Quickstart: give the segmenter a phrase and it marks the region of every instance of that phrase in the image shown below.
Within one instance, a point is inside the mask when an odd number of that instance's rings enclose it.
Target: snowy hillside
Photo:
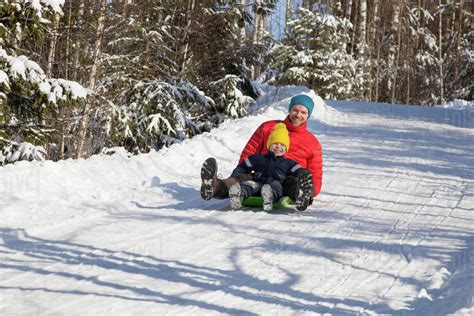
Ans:
[[[307,315],[323,313],[400,314],[434,315],[451,313],[472,314],[473,285],[474,115],[469,109],[430,108],[318,100],[309,128],[323,145],[324,171],[322,192],[308,211],[267,213],[229,210],[226,201],[202,201],[199,192],[201,163],[209,156],[217,158],[222,176],[227,176],[233,168],[245,143],[257,126],[265,120],[285,117],[288,98],[302,90],[296,87],[267,91],[254,115],[235,121],[228,121],[217,129],[161,151],[129,158],[123,155],[95,156],[87,160],[34,163],[22,162],[0,168],[0,315],[169,314]]]

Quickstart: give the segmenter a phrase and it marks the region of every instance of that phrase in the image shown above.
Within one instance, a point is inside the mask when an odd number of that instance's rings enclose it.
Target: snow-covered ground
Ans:
[[[322,193],[307,212],[281,211],[273,214],[228,210],[227,201],[202,201],[199,192],[201,163],[209,156],[217,157],[222,175],[227,176],[236,164],[240,151],[255,128],[265,120],[285,117],[289,97],[300,92],[300,87],[269,90],[259,101],[260,109],[246,118],[227,122],[217,129],[161,151],[129,158],[121,155],[93,157],[87,160],[33,163],[22,162],[0,168],[0,315],[182,314],[294,315],[317,314],[408,314],[425,315],[473,313],[474,112],[467,109],[431,108],[319,100],[308,128],[317,135],[323,147],[324,173]]]
[[[445,104],[439,105],[436,107],[448,108],[462,110],[464,109],[472,111],[472,110],[474,106],[474,101],[458,100],[457,98],[456,100],[449,102]]]

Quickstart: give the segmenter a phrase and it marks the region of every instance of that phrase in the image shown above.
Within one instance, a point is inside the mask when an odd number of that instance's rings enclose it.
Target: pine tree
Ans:
[[[127,8],[118,6],[107,17],[107,31],[105,35],[105,49],[101,57],[104,70],[99,81],[99,90],[102,98],[97,101],[101,104],[95,109],[91,130],[96,126],[103,127],[98,134],[102,135],[103,143],[95,145],[99,149],[103,146],[125,146],[128,151],[145,152],[151,148],[158,149],[164,145],[163,138],[181,140],[186,136],[195,135],[189,131],[194,131],[192,126],[181,123],[191,121],[185,119],[186,111],[183,107],[186,99],[180,93],[178,78],[181,66],[186,64],[181,54],[185,53],[177,43],[184,35],[184,29],[178,26],[186,9],[177,8],[173,1],[164,1],[159,4],[151,2],[139,4],[131,3],[127,5],[121,4]]]
[[[245,115],[253,99],[244,96],[245,87],[249,86],[246,74],[251,61],[258,60],[252,50],[245,49],[245,43],[241,43],[241,28],[249,18],[239,3],[216,4],[208,5],[204,2],[189,1],[181,5],[175,1],[163,1],[159,3],[150,2],[138,5],[132,3],[127,6],[126,17],[118,7],[108,18],[106,45],[107,49],[102,56],[104,70],[99,90],[103,98],[102,105],[97,108],[94,120],[104,129],[99,134],[106,134],[102,145],[111,146],[123,145],[130,151],[145,152],[152,148],[157,149],[208,130],[219,123],[226,117],[239,117]]]
[[[21,54],[27,50],[22,49],[22,41],[30,42],[41,38],[51,27],[57,15],[62,14],[62,9],[59,2],[39,2],[34,5],[29,1],[18,1],[14,3],[2,1],[0,8],[0,59],[0,152],[0,164],[22,160],[44,159],[46,152],[42,147],[48,143],[56,144],[58,135],[56,125],[61,107],[71,107],[76,105],[87,96],[86,90],[76,82],[49,78],[38,64],[26,56]]]
[[[269,81],[274,84],[283,85],[291,84],[296,85],[304,85],[316,90],[324,98],[353,98],[363,83],[356,80],[356,60],[346,51],[350,40],[349,36],[352,25],[347,19],[338,17],[333,15],[317,16],[308,10],[301,8],[299,12],[300,18],[289,22],[290,32],[284,42],[275,46],[271,54],[273,61],[271,67],[277,71],[276,76]]]

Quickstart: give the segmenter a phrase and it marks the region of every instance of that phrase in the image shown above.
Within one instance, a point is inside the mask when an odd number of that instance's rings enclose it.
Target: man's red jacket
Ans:
[[[320,193],[322,184],[322,150],[319,141],[306,128],[306,122],[303,126],[296,127],[292,124],[288,117],[282,122],[285,123],[289,133],[290,141],[289,151],[284,156],[295,161],[303,167],[308,169],[312,174],[314,189],[314,197]],[[267,145],[268,136],[273,130],[275,125],[283,121],[277,120],[272,120],[261,124],[251,137],[243,150],[240,157],[239,164],[245,161],[247,157],[253,154],[265,154],[268,152]]]

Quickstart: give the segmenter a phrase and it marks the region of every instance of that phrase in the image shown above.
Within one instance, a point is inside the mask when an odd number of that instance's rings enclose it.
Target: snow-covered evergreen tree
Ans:
[[[357,91],[364,83],[361,76],[356,78],[357,61],[347,51],[347,46],[350,40],[349,36],[352,25],[347,19],[331,15],[318,16],[303,8],[299,9],[300,18],[289,22],[289,32],[284,42],[275,46],[270,55],[273,60],[271,67],[277,71],[276,77],[270,79],[270,83],[281,85],[291,84],[308,86],[318,92],[323,98],[336,99],[351,98],[357,95]]]
[[[471,79],[474,77],[474,50],[472,44],[474,41],[474,30],[463,36],[461,41],[460,50],[460,64],[465,66],[460,70],[459,78],[454,78],[453,82],[448,85],[447,86],[450,96],[455,99],[474,100],[474,80]]]
[[[255,102],[251,97],[243,95],[243,93],[238,88],[239,84],[242,84],[243,80],[235,75],[226,75],[223,79],[215,81],[211,84],[218,95],[214,98],[219,101],[216,105],[216,108],[223,109],[222,113],[229,117],[236,118],[245,116],[248,112],[248,108]]]
[[[234,3],[215,3],[211,6],[200,3],[187,7],[173,1],[164,1],[159,3],[129,4],[125,13],[116,11],[109,14],[106,35],[107,50],[102,56],[104,68],[99,90],[104,99],[95,112],[95,125],[103,127],[107,134],[104,146],[124,145],[131,151],[146,151],[151,148],[158,149],[164,145],[179,141],[205,131],[221,122],[226,117],[239,117],[245,115],[248,107],[253,100],[242,92],[249,81],[245,76],[249,69],[245,67],[258,59],[252,51],[240,48],[237,35],[243,22],[248,18],[239,6]]]
[[[109,14],[106,41],[108,50],[102,56],[104,67],[99,89],[103,98],[102,105],[96,109],[94,119],[97,126],[101,126],[106,134],[105,141],[101,146],[125,146],[128,150],[136,152],[145,152],[152,148],[157,150],[163,146],[192,136],[202,131],[203,125],[199,121],[203,113],[208,112],[213,101],[194,85],[182,78],[180,67],[183,61],[177,53],[180,49],[178,43],[181,39],[184,31],[179,24],[185,12],[184,7],[179,8],[173,1],[164,1],[160,3],[129,4],[125,13],[116,12]]]
[[[124,101],[117,111],[111,124],[115,133],[118,143],[135,152],[145,152],[151,149],[159,150],[162,146],[167,146],[193,136],[209,128],[206,123],[197,119],[202,115],[202,110],[198,110],[203,105],[209,108],[214,105],[213,101],[193,85],[187,82],[180,82],[173,84],[158,80],[151,81],[139,81],[124,97]]]
[[[55,143],[57,136],[57,131],[55,123],[61,107],[72,107],[87,96],[87,91],[75,81],[48,78],[42,68],[35,62],[26,56],[21,54],[21,44],[22,40],[32,41],[41,37],[48,31],[55,16],[62,13],[61,8],[64,1],[8,1],[2,0],[0,4],[0,152],[0,164],[24,159],[31,160],[44,158],[46,151],[40,147],[48,143]]]
[[[223,4],[216,4],[208,10],[204,10],[196,22],[196,36],[191,39],[191,44],[194,48],[189,67],[185,72],[186,78],[197,85],[216,102],[217,107],[215,108],[217,116],[226,115],[232,117],[240,117],[245,115],[249,103],[254,101],[247,98],[235,97],[240,94],[254,98],[258,96],[258,92],[251,84],[252,67],[262,67],[264,47],[261,42],[254,43],[255,37],[250,37],[246,40],[242,38],[241,33],[249,23],[251,17],[244,7],[233,1],[223,1]],[[272,5],[270,1],[256,1],[253,8],[258,10],[259,14],[267,14]]]
[[[420,104],[431,104],[436,98],[434,91],[434,87],[438,85],[438,62],[436,56],[440,48],[437,44],[436,38],[429,28],[418,24],[420,20],[428,21],[432,21],[434,18],[430,12],[420,7],[416,7],[410,10],[407,6],[405,10],[407,17],[405,21],[410,37],[416,39],[416,45],[412,46],[414,50],[413,54],[414,58],[408,61],[407,69],[404,69],[405,72],[411,72],[414,81],[417,82],[417,89],[413,93]],[[404,43],[408,45],[411,43]]]

